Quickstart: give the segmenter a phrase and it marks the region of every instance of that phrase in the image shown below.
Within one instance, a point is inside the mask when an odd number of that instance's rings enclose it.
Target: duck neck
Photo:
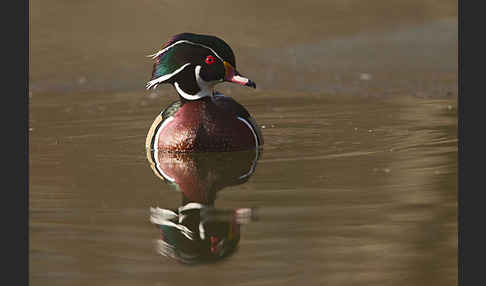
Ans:
[[[174,86],[180,97],[188,101],[193,100],[197,100],[205,97],[209,97],[213,96],[214,92],[214,87],[215,83],[211,82],[207,82],[203,80],[200,76],[199,71],[200,73],[201,66],[197,65],[194,69],[194,77],[191,77],[191,81],[190,85],[193,88],[189,88],[191,91],[186,92],[182,87],[177,81],[174,82]]]

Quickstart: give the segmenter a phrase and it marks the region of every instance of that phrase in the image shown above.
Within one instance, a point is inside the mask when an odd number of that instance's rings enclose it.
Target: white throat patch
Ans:
[[[195,77],[200,90],[198,93],[194,94],[189,94],[183,91],[180,87],[178,83],[179,82],[174,82],[174,85],[179,95],[188,100],[195,100],[208,96],[212,96],[213,92],[214,86],[219,81],[209,82],[205,81],[201,78],[200,73],[201,67],[199,64],[195,69]]]

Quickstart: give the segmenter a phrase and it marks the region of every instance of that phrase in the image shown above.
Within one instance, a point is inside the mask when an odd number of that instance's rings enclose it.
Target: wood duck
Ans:
[[[221,39],[214,36],[189,33],[183,33],[174,36],[163,46],[161,50],[151,56],[154,60],[151,80],[146,85],[146,89],[155,89],[158,85],[168,83],[173,85],[179,96],[179,100],[172,103],[157,116],[148,132],[146,143],[147,149],[181,152],[232,151],[246,150],[259,147],[264,144],[260,128],[246,109],[232,98],[219,93],[214,90],[215,85],[222,82],[231,82],[246,86],[256,88],[255,83],[242,75],[236,70],[235,56],[230,46]]]

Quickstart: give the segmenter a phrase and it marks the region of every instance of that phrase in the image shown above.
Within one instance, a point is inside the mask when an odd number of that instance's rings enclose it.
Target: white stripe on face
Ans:
[[[150,89],[155,86],[155,87],[160,83],[169,79],[183,70],[186,66],[190,65],[190,63],[186,63],[175,71],[170,74],[167,74],[159,77],[153,80],[149,81],[146,85],[146,89]]]

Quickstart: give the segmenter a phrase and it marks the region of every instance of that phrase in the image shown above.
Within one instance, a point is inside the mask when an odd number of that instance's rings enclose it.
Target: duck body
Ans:
[[[173,85],[180,98],[167,107],[157,116],[149,130],[146,141],[146,147],[155,150],[179,152],[236,151],[260,147],[264,143],[260,128],[244,107],[233,99],[214,91],[214,85],[223,82],[232,82],[243,86],[256,87],[255,83],[239,74],[235,67],[235,57],[230,47],[222,40],[213,36],[184,33],[173,36],[157,53],[152,56],[155,60],[152,72],[152,78],[147,84],[147,89],[155,88],[161,84],[168,83]]]
[[[263,144],[263,138],[260,128],[245,108],[230,97],[219,94],[192,101],[181,100],[174,102],[163,111],[154,121],[147,137],[146,147],[151,149],[173,151],[195,152],[218,151],[237,151],[257,148]]]

